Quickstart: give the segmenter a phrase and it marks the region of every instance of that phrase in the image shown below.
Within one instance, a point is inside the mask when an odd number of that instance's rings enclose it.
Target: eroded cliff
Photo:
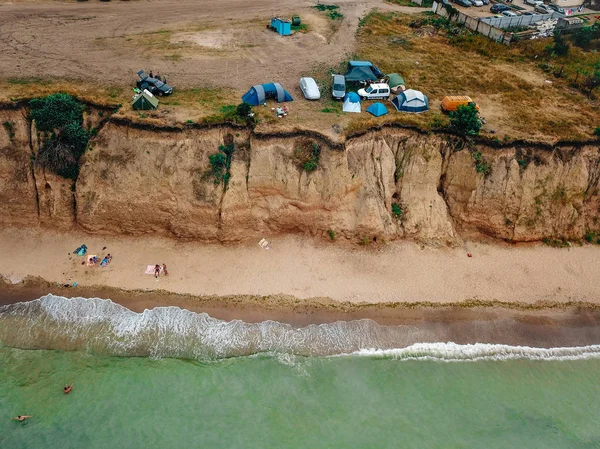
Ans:
[[[224,127],[209,128],[155,129],[111,121],[104,123],[80,162],[81,170],[76,182],[60,178],[35,164],[39,144],[35,131],[19,108],[0,110],[0,120],[6,124],[0,131],[0,220],[3,225],[40,225],[64,229],[77,225],[90,232],[142,234],[155,233],[214,241],[236,241],[269,233],[302,233],[327,236],[328,231],[355,241],[406,238],[444,244],[456,243],[462,236],[485,236],[512,241],[533,241],[548,237],[580,239],[587,230],[599,230],[600,206],[598,188],[600,173],[600,146],[596,144],[547,147],[523,144],[493,148],[482,143],[472,145],[454,136],[425,134],[410,129],[387,128],[349,139],[342,147],[320,137],[301,134],[283,137],[256,135],[247,130]],[[208,156],[229,143],[233,148],[227,183],[215,182]],[[319,148],[318,169],[307,171],[299,160],[308,144]]]

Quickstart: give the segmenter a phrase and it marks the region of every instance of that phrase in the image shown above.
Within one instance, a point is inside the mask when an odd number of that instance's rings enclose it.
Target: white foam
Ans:
[[[594,358],[600,358],[600,345],[593,345],[578,347],[539,348],[524,346],[512,346],[508,345],[479,343],[473,344],[458,344],[450,342],[447,343],[416,343],[405,348],[389,349],[363,349],[350,354],[360,356],[392,358],[400,360],[434,360],[455,362],[457,361],[516,360],[520,359],[556,361],[578,360]]]
[[[246,323],[240,320],[226,321],[215,319],[204,313],[196,313],[176,307],[160,307],[137,313],[109,300],[97,298],[67,298],[47,294],[38,300],[0,307],[0,343],[11,347],[74,350],[85,350],[110,355],[185,358],[207,360],[265,353],[275,355],[282,363],[293,364],[296,356],[362,356],[391,358],[397,360],[473,361],[526,359],[533,360],[574,360],[600,357],[600,345],[565,348],[536,348],[495,344],[411,343],[424,339],[424,330],[409,326],[381,326],[371,320],[346,321],[295,328],[290,325],[272,321],[257,323]]]

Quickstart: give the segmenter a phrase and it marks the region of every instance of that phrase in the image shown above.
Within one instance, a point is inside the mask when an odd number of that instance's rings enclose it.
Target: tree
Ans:
[[[553,51],[556,55],[560,56],[564,56],[568,54],[570,47],[565,38],[559,30],[555,30],[553,35],[554,41]]]
[[[457,111],[450,112],[450,125],[452,129],[461,134],[466,135],[478,135],[481,128],[482,124],[478,116],[478,112],[474,103],[469,103],[471,104],[458,106]]]
[[[594,37],[594,31],[592,27],[585,27],[578,29],[574,36],[574,42],[577,46],[585,49],[589,48],[590,44]]]

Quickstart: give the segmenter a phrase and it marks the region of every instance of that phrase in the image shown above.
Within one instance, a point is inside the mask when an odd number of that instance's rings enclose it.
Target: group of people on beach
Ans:
[[[155,278],[159,279],[158,278],[160,275],[162,269],[164,275],[168,277],[168,273],[166,264],[162,263],[162,268],[160,264],[156,264],[155,266],[154,273]]]
[[[11,419],[21,422],[27,421],[25,420],[32,418],[32,415],[19,415]],[[63,389],[64,394],[68,394],[72,391],[73,387],[73,383],[69,384],[66,384],[64,388]]]

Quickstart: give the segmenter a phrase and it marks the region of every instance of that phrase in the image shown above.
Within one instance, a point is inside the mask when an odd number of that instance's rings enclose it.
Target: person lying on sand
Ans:
[[[162,266],[164,275],[167,276],[168,274],[166,263],[165,265],[164,262]]]
[[[64,388],[64,392],[65,394],[69,394],[72,390],[73,384],[69,385],[67,384]]]
[[[19,420],[17,421],[22,422],[26,420],[27,419],[32,418],[32,416],[26,415],[19,415],[16,417],[12,418],[12,420]]]

